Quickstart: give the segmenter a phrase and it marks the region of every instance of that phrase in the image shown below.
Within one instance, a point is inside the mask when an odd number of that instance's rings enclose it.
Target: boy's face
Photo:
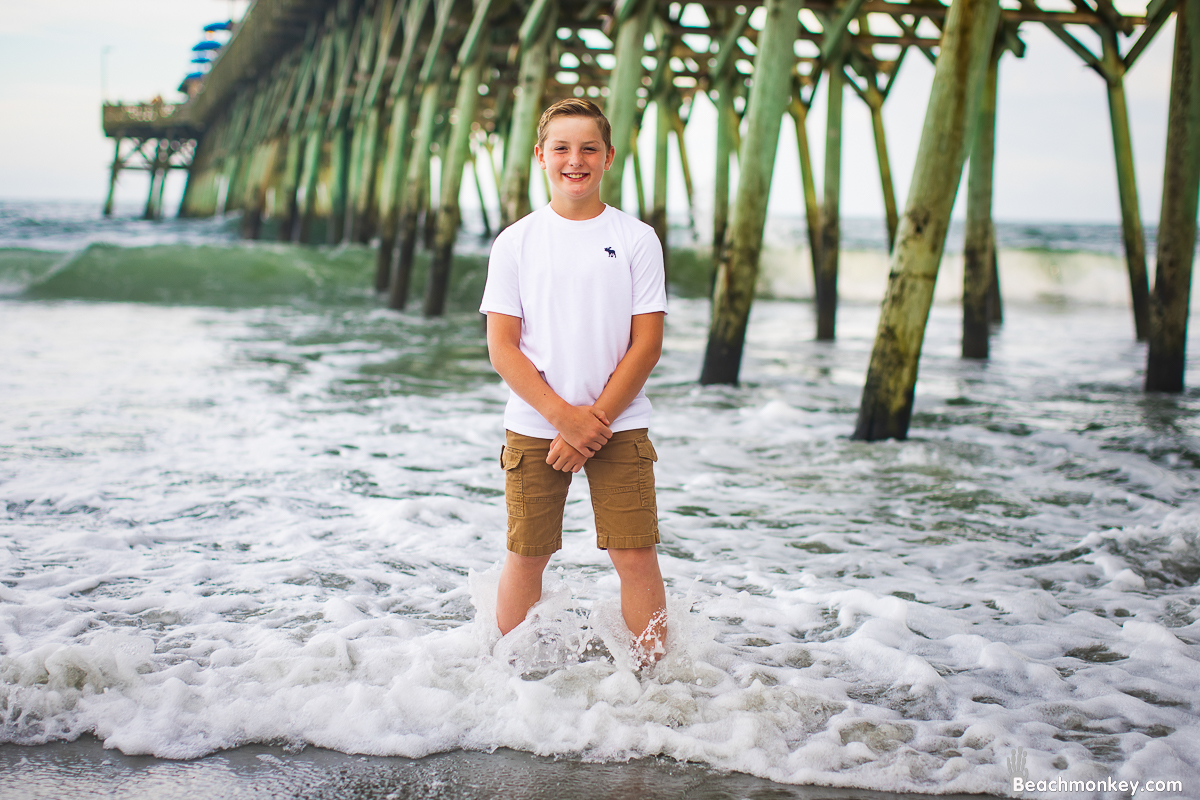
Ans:
[[[601,133],[595,120],[587,117],[565,116],[553,119],[548,126],[544,146],[535,148],[539,166],[546,171],[553,194],[571,202],[585,201],[598,194],[603,173],[611,166],[615,153],[614,148],[605,148]]]

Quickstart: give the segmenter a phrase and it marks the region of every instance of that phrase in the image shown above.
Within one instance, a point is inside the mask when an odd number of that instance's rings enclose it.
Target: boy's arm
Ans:
[[[574,449],[584,456],[589,457],[611,438],[611,418],[598,406],[572,406],[554,392],[519,346],[522,322],[521,318],[490,311],[487,315],[487,338],[489,354],[492,365],[510,388],[544,417]]]
[[[630,347],[619,363],[594,406],[602,410],[610,420],[616,420],[641,391],[661,356],[664,331],[665,312],[636,314],[631,318]]]
[[[631,319],[630,346],[592,408],[602,411],[611,424],[628,406],[639,393],[660,358],[664,331],[664,312],[633,315]],[[553,441],[547,460],[554,468],[577,473],[587,459],[576,452],[559,436]]]

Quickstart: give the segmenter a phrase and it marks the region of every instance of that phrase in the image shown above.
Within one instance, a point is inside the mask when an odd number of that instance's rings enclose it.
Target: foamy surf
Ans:
[[[865,444],[848,440],[874,329],[874,307],[845,305],[834,345],[808,342],[812,309],[799,303],[756,304],[742,388],[695,387],[708,304],[674,301],[664,361],[652,380],[664,570],[671,599],[667,657],[651,671],[624,661],[617,582],[606,555],[596,550],[584,478],[578,478],[567,503],[565,544],[548,573],[538,651],[517,650],[532,666],[501,654],[487,587],[503,554],[502,480],[495,462],[505,390],[490,379],[474,315],[433,323],[370,309],[170,307],[150,304],[2,301],[0,336],[9,343],[0,382],[0,741],[34,744],[94,735],[118,752],[188,758],[253,743],[403,757],[504,748],[602,763],[656,756],[793,783],[911,792],[1006,792],[1009,759],[1019,747],[1032,778],[1196,780],[1200,547],[1198,396],[1144,397],[1137,382],[1145,351],[1131,341],[1126,311],[1011,306],[987,366],[957,359],[957,314],[933,309],[911,441]]]

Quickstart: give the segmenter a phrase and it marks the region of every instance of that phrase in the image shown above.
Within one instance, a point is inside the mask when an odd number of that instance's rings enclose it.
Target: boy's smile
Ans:
[[[599,198],[600,183],[604,173],[611,165],[616,151],[610,148],[606,150],[599,127],[592,118],[577,116],[564,116],[553,119],[548,127],[544,145],[535,149],[539,165],[546,172],[551,188],[551,205],[557,213],[569,219],[589,219],[603,212],[604,207]]]

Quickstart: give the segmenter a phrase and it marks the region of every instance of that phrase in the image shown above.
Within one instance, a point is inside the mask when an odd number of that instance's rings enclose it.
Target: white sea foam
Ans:
[[[785,781],[904,791],[1005,792],[1008,754],[1022,746],[1033,778],[1168,777],[1198,786],[1200,503],[1200,397],[1143,398],[1137,386],[1143,353],[1119,310],[1012,309],[987,365],[958,361],[955,314],[934,309],[910,441],[867,444],[849,440],[876,314],[870,307],[843,306],[837,344],[811,343],[811,309],[791,302],[756,305],[741,389],[695,387],[707,305],[674,303],[665,360],[652,381],[664,569],[670,592],[668,656],[653,669],[635,672],[619,611],[618,583],[592,531],[584,476],[577,477],[566,508],[566,544],[547,574],[543,601],[525,627],[500,641],[493,612],[505,517],[497,459],[504,388],[471,376],[485,372],[475,319],[428,323],[375,311],[216,310],[91,303],[2,303],[0,332],[6,345],[0,404],[0,740],[33,744],[92,732],[121,752],[187,758],[253,741],[412,757],[457,748],[504,748],[614,761],[654,753]],[[459,383],[432,389],[404,359],[435,358]]]

